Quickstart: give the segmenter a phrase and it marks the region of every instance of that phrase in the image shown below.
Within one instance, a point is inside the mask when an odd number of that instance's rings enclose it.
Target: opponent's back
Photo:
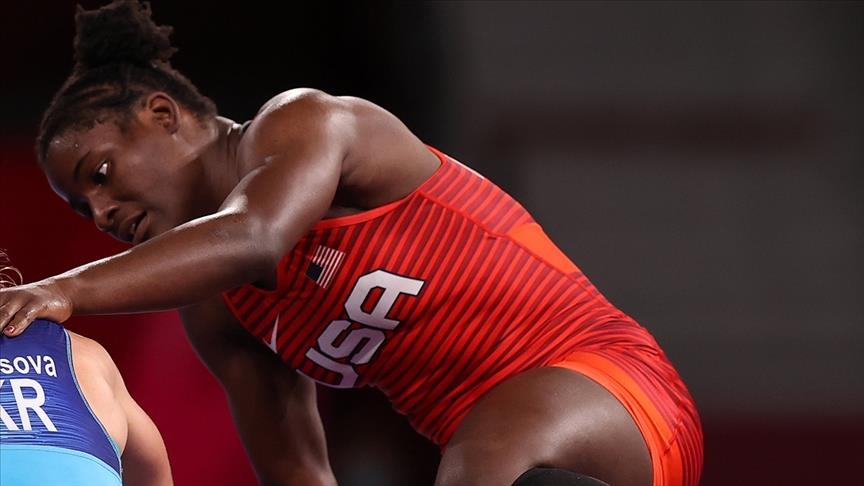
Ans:
[[[87,485],[97,486],[121,484],[120,458],[118,449],[90,408],[79,387],[72,365],[71,340],[62,326],[46,321],[37,320],[20,337],[10,338],[0,335],[0,484],[51,486],[63,484],[68,486]]]

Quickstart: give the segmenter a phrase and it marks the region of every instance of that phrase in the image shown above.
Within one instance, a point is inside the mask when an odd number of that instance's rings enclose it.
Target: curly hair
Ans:
[[[86,129],[113,117],[122,130],[127,127],[135,105],[141,98],[155,91],[164,91],[202,120],[217,115],[216,106],[210,99],[202,95],[189,80],[170,65],[169,60],[176,50],[170,43],[171,26],[156,26],[152,19],[149,3],[136,0],[115,0],[109,4],[94,10],[84,10],[79,6],[76,14],[75,61],[72,72],[55,95],[43,115],[36,144],[37,159],[44,162],[51,139],[71,129]]]
[[[22,275],[16,268],[10,265],[10,262],[6,254],[0,249],[0,288],[3,288],[18,285],[22,282]]]

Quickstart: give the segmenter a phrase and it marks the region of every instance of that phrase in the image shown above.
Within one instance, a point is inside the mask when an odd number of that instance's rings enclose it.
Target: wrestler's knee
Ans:
[[[440,469],[435,485],[440,486],[610,486],[596,478],[564,469],[537,467],[526,468],[512,464],[465,462],[451,461]]]
[[[609,486],[608,484],[595,478],[577,473],[567,470],[555,468],[541,468],[540,467],[530,469],[521,475],[511,486]]]
[[[508,449],[507,444],[490,442],[485,444],[479,443],[455,445],[448,448],[442,458],[434,486],[509,486],[521,475],[532,467],[531,461]]]

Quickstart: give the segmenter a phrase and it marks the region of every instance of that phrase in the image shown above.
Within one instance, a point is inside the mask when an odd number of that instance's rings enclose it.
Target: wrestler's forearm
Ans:
[[[72,304],[74,314],[106,314],[156,311],[180,307],[196,302],[224,290],[258,279],[272,269],[283,251],[283,242],[269,237],[267,228],[243,214],[222,213],[189,222],[125,252],[71,270],[52,278]]]

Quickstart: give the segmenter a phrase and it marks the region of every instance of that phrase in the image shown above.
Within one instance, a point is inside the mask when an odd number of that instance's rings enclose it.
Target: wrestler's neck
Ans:
[[[240,165],[237,156],[237,150],[242,134],[241,129],[242,125],[223,117],[215,117],[207,122],[204,126],[198,125],[200,131],[196,134],[199,142],[199,150],[195,161],[200,168],[201,178],[198,188],[199,193],[206,194],[212,199],[208,204],[214,212],[243,177],[244,171]]]

